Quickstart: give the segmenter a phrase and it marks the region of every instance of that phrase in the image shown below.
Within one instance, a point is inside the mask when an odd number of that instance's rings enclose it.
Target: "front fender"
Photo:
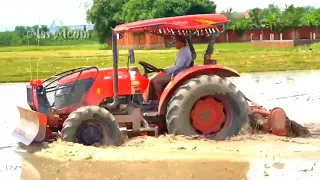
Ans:
[[[180,85],[188,79],[195,77],[199,75],[205,75],[203,74],[210,75],[217,75],[221,77],[238,77],[241,75],[235,70],[224,66],[218,65],[203,65],[201,66],[195,66],[191,68],[189,68],[181,72],[177,75],[174,78],[166,87],[163,92],[160,98],[158,110],[158,114],[161,115],[165,115],[166,110],[168,101],[171,99],[171,96],[177,88]]]

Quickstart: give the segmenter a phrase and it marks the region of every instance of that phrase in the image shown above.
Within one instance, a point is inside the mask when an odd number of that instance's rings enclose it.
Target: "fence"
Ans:
[[[301,27],[299,28],[288,28],[281,32],[277,30],[263,29],[256,29],[248,30],[241,35],[234,31],[225,32],[225,33],[221,35],[217,38],[217,42],[247,42],[259,40],[291,40],[304,39],[309,40],[311,39],[316,40],[320,40],[320,27],[313,28],[307,27]],[[118,41],[118,46],[121,48],[131,48],[129,47],[140,49],[159,49],[163,48],[168,47],[170,39],[166,37],[163,37],[146,33],[124,33],[123,38]],[[205,37],[192,37],[192,42],[196,44],[199,43],[207,43],[208,39]],[[107,42],[111,45],[111,41]]]

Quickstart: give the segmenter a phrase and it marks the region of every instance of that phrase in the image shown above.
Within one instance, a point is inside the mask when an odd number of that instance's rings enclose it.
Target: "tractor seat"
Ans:
[[[188,68],[186,68],[186,69],[190,68],[194,66],[194,59],[193,59],[190,64]],[[163,86],[163,88],[164,90],[169,83],[165,83]],[[178,74],[179,74],[179,73],[178,72]]]
[[[194,60],[192,60],[189,66],[189,67],[193,67],[194,65]]]
[[[194,65],[194,61],[196,60],[197,56],[197,54],[192,43],[190,38],[187,38],[187,43],[188,41],[189,48],[191,52],[192,60],[189,66],[189,67],[193,67]]]

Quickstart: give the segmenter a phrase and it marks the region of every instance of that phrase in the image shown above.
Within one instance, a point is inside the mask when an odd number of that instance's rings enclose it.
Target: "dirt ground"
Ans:
[[[176,180],[195,179],[217,179],[221,180],[230,179],[240,180],[247,179],[250,168],[252,169],[252,161],[256,160],[273,161],[272,166],[277,169],[282,169],[285,165],[279,160],[320,160],[320,139],[310,138],[305,139],[295,138],[278,137],[271,135],[242,135],[226,141],[217,142],[208,140],[171,136],[161,136],[157,138],[149,137],[140,137],[129,140],[123,147],[89,147],[78,144],[59,142],[27,147],[27,153],[23,153],[23,158],[22,179],[31,179],[35,180],[40,179],[105,179],[140,179],[172,179]],[[264,169],[256,179],[264,179],[270,175]],[[264,168],[269,168],[266,164]]]

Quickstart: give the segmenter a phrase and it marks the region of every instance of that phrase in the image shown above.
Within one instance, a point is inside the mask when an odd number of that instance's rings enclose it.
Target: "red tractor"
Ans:
[[[167,133],[177,135],[203,135],[219,141],[238,134],[247,120],[250,108],[243,94],[226,78],[240,76],[235,70],[217,64],[216,60],[211,59],[215,38],[224,31],[228,20],[224,15],[216,14],[201,14],[175,17],[161,18],[130,23],[117,26],[113,31],[112,41],[113,61],[113,68],[82,67],[57,74],[45,80],[32,80],[27,87],[27,100],[32,111],[19,107],[21,119],[21,125],[14,131],[14,135],[23,143],[28,145],[32,142],[52,141],[55,133],[60,134],[63,141],[80,143],[86,145],[113,145],[118,146],[124,143],[124,133],[128,136],[147,135],[157,136],[158,134]],[[147,32],[163,36],[173,36],[178,34],[186,37],[194,60],[196,59],[196,53],[190,39],[193,36],[205,36],[210,38],[204,57],[203,65],[195,65],[193,60],[189,68],[177,74],[165,88],[159,100],[145,101],[149,79],[148,74],[153,73],[160,74],[159,69],[144,61],[138,62],[145,69],[142,74],[137,67],[129,65],[135,62],[133,49],[129,50],[128,67],[118,67],[118,54],[117,41],[123,32]]]

